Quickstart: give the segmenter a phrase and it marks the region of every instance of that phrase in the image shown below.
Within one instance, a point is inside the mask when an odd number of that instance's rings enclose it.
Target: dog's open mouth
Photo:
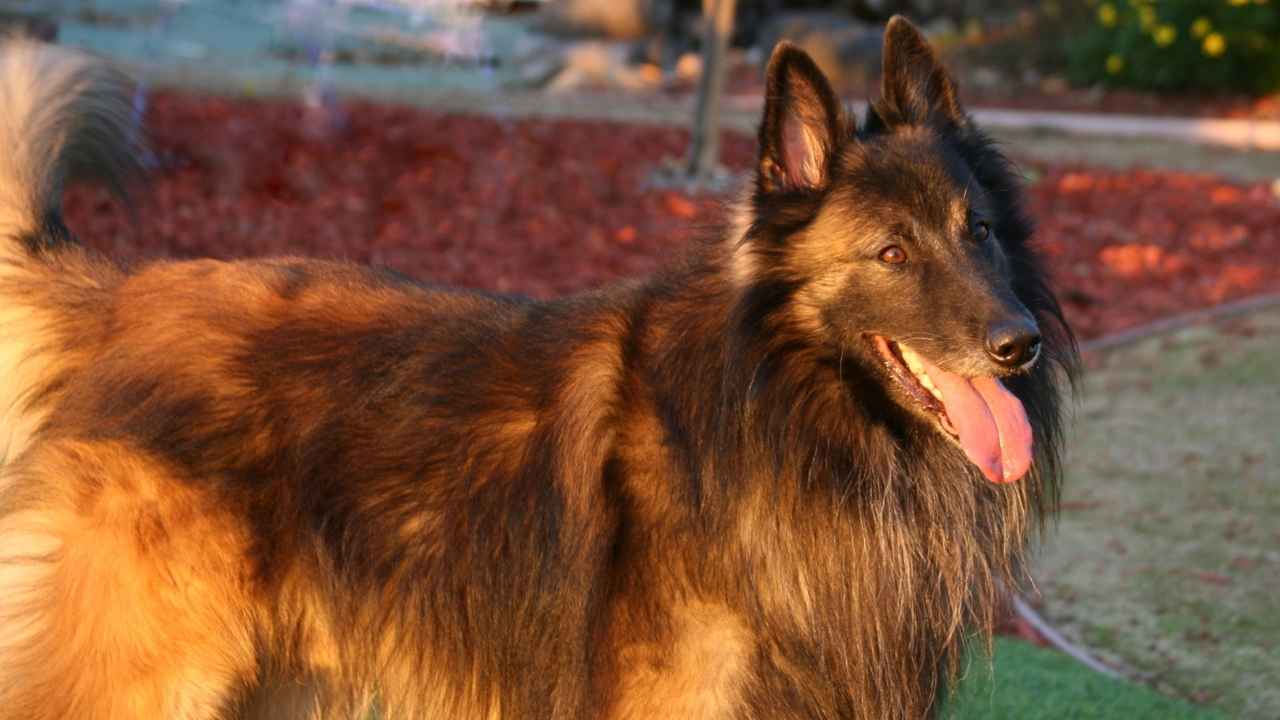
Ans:
[[[1015,482],[1025,475],[1032,462],[1033,435],[1023,404],[994,376],[968,378],[942,370],[904,344],[874,334],[871,339],[890,374],[906,394],[916,401],[926,412],[935,416],[942,431],[949,435],[988,479],[994,482]]]

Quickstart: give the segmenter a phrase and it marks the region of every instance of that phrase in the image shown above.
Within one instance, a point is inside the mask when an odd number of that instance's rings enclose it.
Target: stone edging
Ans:
[[[1260,295],[1220,304],[1207,308],[1176,315],[1081,343],[1080,350],[1086,353],[1100,352],[1135,343],[1152,336],[1170,332],[1203,323],[1227,318],[1280,305],[1280,293]]]

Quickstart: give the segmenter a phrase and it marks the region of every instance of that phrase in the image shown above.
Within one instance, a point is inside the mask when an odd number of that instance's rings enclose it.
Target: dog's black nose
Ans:
[[[986,342],[986,353],[997,363],[1008,368],[1020,367],[1036,359],[1040,351],[1041,337],[1035,324],[1026,318],[1017,320],[995,323],[989,327]]]

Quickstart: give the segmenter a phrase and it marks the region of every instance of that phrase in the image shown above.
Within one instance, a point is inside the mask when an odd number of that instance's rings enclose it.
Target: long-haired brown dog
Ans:
[[[58,216],[61,188],[73,175],[130,167],[130,121],[123,78],[82,56],[16,41],[0,49],[0,715],[2,720],[357,718],[376,707],[384,718],[916,718],[931,714],[971,632],[991,629],[1002,583],[1017,573],[1025,536],[1053,505],[1061,388],[1074,346],[1034,255],[1014,173],[958,104],[953,84],[918,31],[899,18],[885,32],[883,95],[860,128],[847,119],[824,77],[803,51],[781,45],[769,64],[757,174],[737,223],[655,278],[547,303],[422,286],[386,272],[315,260],[157,262],[130,273],[77,244]]]

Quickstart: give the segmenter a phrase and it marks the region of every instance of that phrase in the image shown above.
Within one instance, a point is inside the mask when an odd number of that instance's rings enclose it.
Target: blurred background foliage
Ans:
[[[1107,85],[1164,92],[1197,91],[1237,91],[1260,95],[1280,89],[1280,7],[1270,0],[1179,0],[1160,2],[1149,0],[1120,0],[1113,2],[1088,2],[1079,33],[1064,35],[1068,77],[1076,84],[1102,83]]]
[[[1118,88],[1161,93],[1232,93],[1259,96],[1280,91],[1280,0],[1045,0],[1033,3],[1010,0],[739,0],[734,41],[738,46],[768,45],[791,15],[825,15],[826,26],[813,34],[841,32],[833,28],[847,22],[881,23],[894,13],[903,13],[919,23],[963,65],[997,68],[1002,76],[1021,83],[1026,76],[1059,78],[1077,88]],[[697,45],[695,30],[704,0],[631,0],[645,6],[654,22],[681,51]],[[846,66],[851,58],[839,53]]]
[[[748,91],[758,79],[769,48],[781,37],[796,41],[817,58],[843,91],[855,96],[873,88],[878,72],[880,27],[889,16],[901,12],[920,25],[944,53],[968,97],[1018,102],[1033,94],[1052,98],[1071,93],[1120,91],[1180,95],[1262,96],[1280,93],[1280,0],[810,0],[736,0],[730,54],[730,92]],[[233,16],[275,19],[282,29],[273,40],[271,61],[414,68],[469,63],[489,69],[495,85],[562,88],[601,85],[625,89],[690,88],[700,73],[705,11],[718,0],[0,0],[0,29],[19,22],[50,38],[61,29],[72,42],[111,51],[118,36],[140,23],[152,28],[156,48],[167,34],[214,48],[228,44],[206,38]],[[1159,113],[1159,107],[1134,109]]]

